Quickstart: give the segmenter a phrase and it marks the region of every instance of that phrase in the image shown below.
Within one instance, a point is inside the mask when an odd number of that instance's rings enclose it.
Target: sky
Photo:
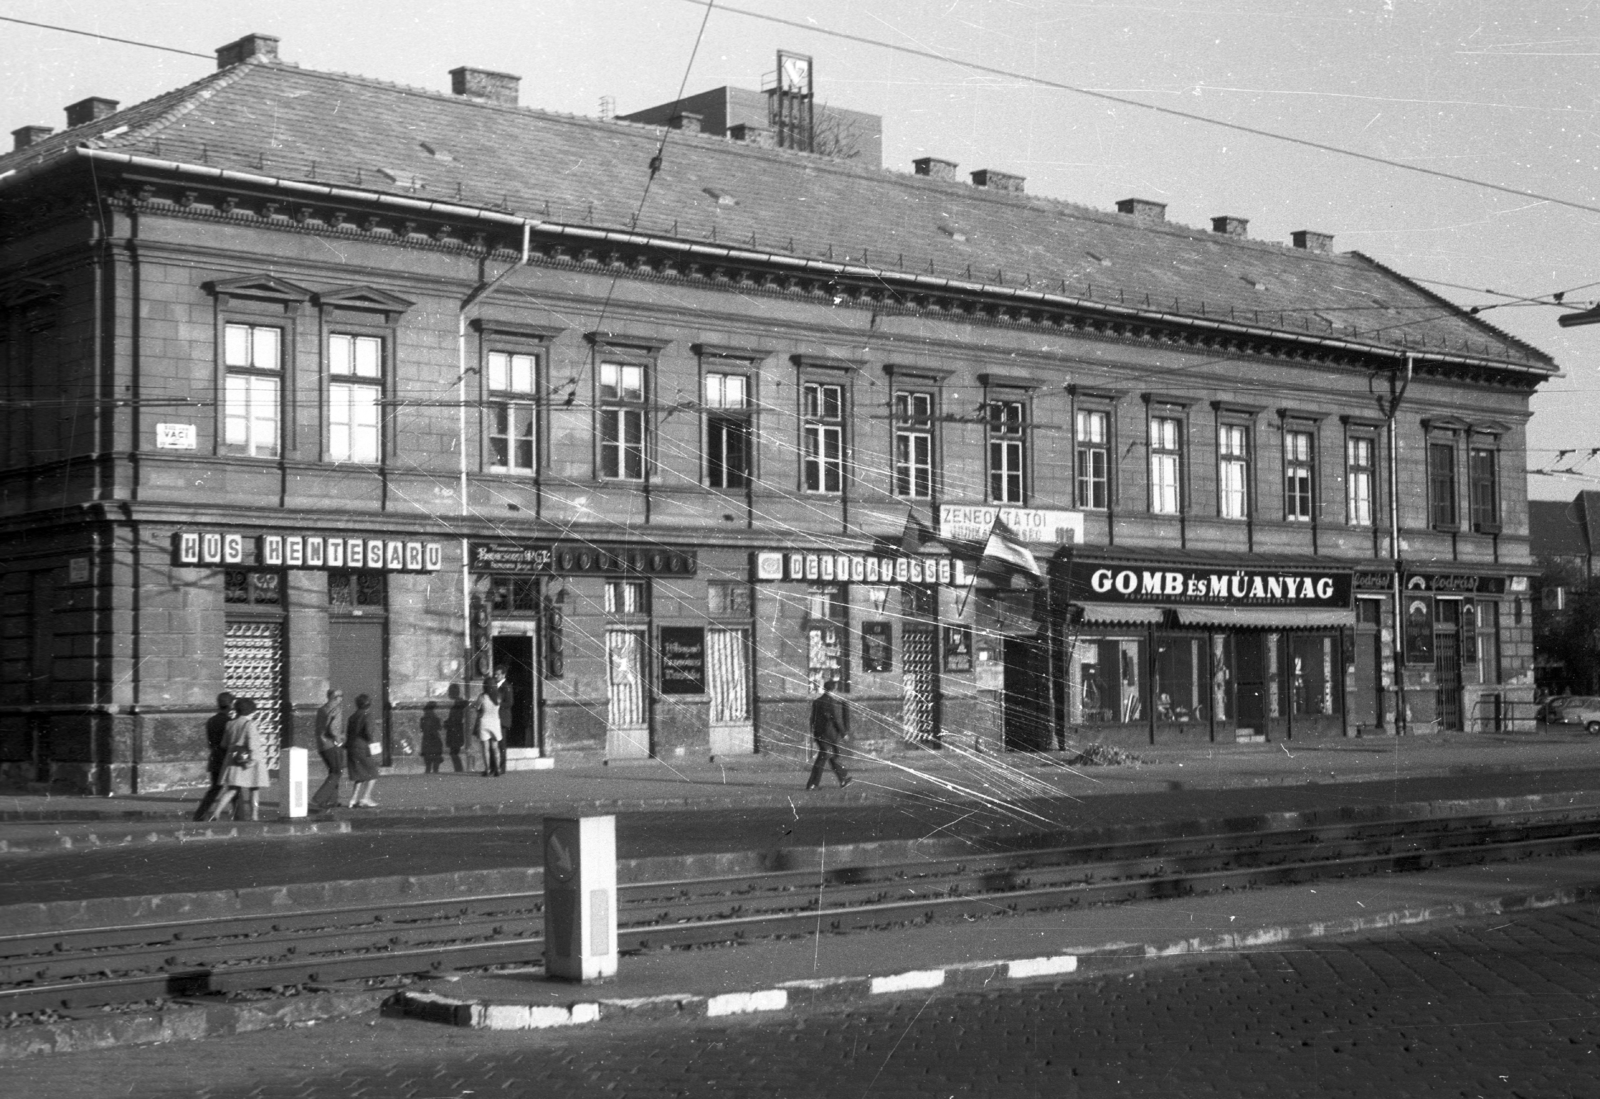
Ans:
[[[740,0],[707,8],[698,0],[478,0],[470,6],[427,0],[275,0],[273,4],[180,0],[0,0],[0,15],[203,54],[203,58],[0,21],[0,133],[28,124],[63,125],[63,107],[91,95],[133,104],[214,71],[214,49],[252,31],[279,37],[284,61],[447,92],[450,68],[465,65],[520,74],[523,105],[595,117],[607,96],[623,114],[675,98],[687,72],[687,93],[728,84],[757,89],[780,48],[813,55],[818,100],[884,117],[884,166],[905,171],[922,155],[1026,176],[1028,192],[1104,209],[1133,196],[1167,202],[1169,220],[1206,228],[1219,213],[1249,218],[1252,238],[1283,241],[1297,228],[1332,233],[1336,251],[1360,250],[1460,305],[1486,307],[1483,318],[1552,355],[1565,373],[1534,396],[1528,462],[1534,499],[1565,499],[1600,480],[1600,325],[1559,329],[1557,291],[1568,308],[1600,301],[1600,99],[1591,85],[1600,46],[1600,4],[1576,0],[1002,0]],[[1484,183],[1454,181],[1117,103],[1068,89],[1088,90]]]

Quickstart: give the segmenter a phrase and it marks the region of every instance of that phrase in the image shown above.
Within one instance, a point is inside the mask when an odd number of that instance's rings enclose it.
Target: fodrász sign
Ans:
[[[1069,566],[1069,582],[1073,601],[1111,603],[1152,603],[1178,605],[1348,608],[1353,597],[1350,572],[1311,572],[1160,565],[1114,565],[1077,561]]]

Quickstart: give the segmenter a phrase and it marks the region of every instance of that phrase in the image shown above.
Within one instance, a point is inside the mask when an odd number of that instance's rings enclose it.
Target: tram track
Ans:
[[[727,876],[662,877],[618,883],[619,948],[626,952],[753,941],[826,931],[844,933],[911,924],[1169,898],[1350,877],[1600,851],[1600,810],[1590,807],[1203,833],[1183,837],[1083,844],[1043,835],[961,855],[906,859],[903,847],[861,851],[846,864]],[[0,1014],[70,1010],[158,999],[225,995],[263,989],[537,962],[543,954],[543,896],[536,890],[369,905],[297,909],[266,914],[0,936]]]

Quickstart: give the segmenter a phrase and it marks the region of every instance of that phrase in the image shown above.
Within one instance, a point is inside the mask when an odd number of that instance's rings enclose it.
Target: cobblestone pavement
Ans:
[[[4,1068],[6,1094],[30,1098],[192,1096],[204,1099],[355,1098],[464,1099],[482,1096],[793,1097],[1142,1097],[1359,1097],[1363,1099],[1595,1096],[1600,1086],[1600,906],[1574,906],[1511,917],[1237,955],[1171,961],[990,993],[903,995],[886,1002],[735,1020],[624,1020],[557,1032],[485,1033],[389,1019],[12,1063]]]

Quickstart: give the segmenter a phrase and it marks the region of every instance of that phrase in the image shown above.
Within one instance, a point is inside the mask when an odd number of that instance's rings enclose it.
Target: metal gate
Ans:
[[[937,679],[935,632],[931,627],[907,626],[902,630],[902,736],[909,741],[930,741],[937,738],[936,711]]]
[[[647,694],[643,663],[644,638],[641,630],[607,630],[606,637],[608,673],[607,757],[613,759],[646,758],[650,755]]]
[[[1456,632],[1436,633],[1434,640],[1436,679],[1436,711],[1439,731],[1461,730],[1461,674],[1458,638]]]
[[[225,628],[224,655],[224,688],[236,696],[252,698],[257,707],[257,721],[265,742],[268,767],[277,767],[282,731],[284,655],[282,622],[274,621],[227,621]]]
[[[707,689],[709,697],[710,753],[714,756],[752,754],[755,750],[753,724],[751,718],[748,663],[749,659],[748,631],[740,629],[713,629],[707,633]]]

